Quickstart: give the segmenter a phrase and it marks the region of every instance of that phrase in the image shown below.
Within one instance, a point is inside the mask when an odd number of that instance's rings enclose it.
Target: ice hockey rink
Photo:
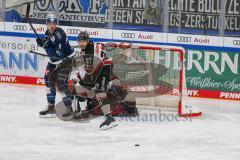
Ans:
[[[38,118],[38,112],[45,104],[45,88],[37,86],[9,84],[0,84],[0,99],[1,103],[0,120],[1,131],[0,134],[0,160],[64,160],[68,159],[75,160],[79,159],[88,160],[104,159],[105,160],[121,160],[126,159],[145,160],[145,159],[168,160],[238,160],[240,156],[240,126],[239,128],[240,119],[239,110],[234,107],[240,103],[215,100],[199,99],[194,103],[202,105],[203,117],[189,120],[169,121],[150,121],[143,118],[153,113],[158,114],[158,111],[140,110],[140,117],[129,120],[117,118],[119,126],[109,130],[103,131],[99,129],[99,125],[103,118],[102,116],[87,123],[67,122],[61,121],[55,118],[51,119]],[[233,109],[228,109],[228,113],[224,112],[224,105]],[[208,107],[218,109],[210,109]]]

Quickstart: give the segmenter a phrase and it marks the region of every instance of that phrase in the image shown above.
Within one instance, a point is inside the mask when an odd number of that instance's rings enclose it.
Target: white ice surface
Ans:
[[[213,113],[209,114],[205,113],[205,116],[200,119],[193,119],[186,122],[181,121],[166,122],[168,121],[144,121],[146,117],[153,113],[158,115],[158,111],[146,111],[142,110],[140,120],[136,119],[132,121],[128,121],[118,118],[119,126],[110,130],[105,131],[101,131],[98,127],[103,118],[101,117],[88,123],[84,123],[64,122],[57,119],[42,119],[38,117],[38,112],[46,105],[45,98],[45,88],[43,87],[4,84],[0,84],[0,160],[125,160],[220,160],[240,160],[240,114]],[[207,100],[203,100],[199,101],[207,104]],[[139,147],[134,146],[139,143]],[[215,102],[214,105],[219,104]],[[210,105],[214,102],[211,101]]]

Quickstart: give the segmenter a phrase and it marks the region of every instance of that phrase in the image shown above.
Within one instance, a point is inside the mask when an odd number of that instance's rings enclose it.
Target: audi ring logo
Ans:
[[[68,29],[67,32],[69,34],[78,34],[82,31],[79,29]]]
[[[238,46],[240,46],[240,40],[234,40],[233,43],[233,45]]]
[[[126,38],[133,39],[135,38],[135,34],[133,33],[123,32],[121,35],[122,38]]]
[[[13,30],[20,31],[27,31],[27,26],[25,25],[14,25],[13,28]]]
[[[178,36],[177,39],[178,42],[191,42],[191,37],[182,36]]]

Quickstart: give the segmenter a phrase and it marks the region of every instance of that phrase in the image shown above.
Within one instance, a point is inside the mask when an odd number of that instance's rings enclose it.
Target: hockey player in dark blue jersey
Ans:
[[[48,104],[47,108],[40,112],[40,116],[45,115],[54,114],[55,112],[54,105],[55,107],[56,86],[61,94],[64,103],[67,108],[67,110],[71,110],[72,100],[72,96],[68,88],[68,78],[72,68],[73,59],[74,55],[74,49],[70,45],[66,34],[63,29],[57,27],[57,20],[55,14],[49,14],[47,17],[47,30],[44,38],[37,38],[36,41],[39,46],[44,48],[46,52],[50,59],[50,61],[47,66],[45,74],[45,83],[49,90],[47,94],[47,98]],[[68,116],[68,112],[62,115],[64,116]]]

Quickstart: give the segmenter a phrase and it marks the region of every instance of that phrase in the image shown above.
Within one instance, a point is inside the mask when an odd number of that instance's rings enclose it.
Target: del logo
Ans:
[[[1,76],[0,77],[0,82],[10,82],[11,83],[16,82],[16,77],[14,76],[9,76],[3,75]]]

